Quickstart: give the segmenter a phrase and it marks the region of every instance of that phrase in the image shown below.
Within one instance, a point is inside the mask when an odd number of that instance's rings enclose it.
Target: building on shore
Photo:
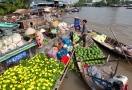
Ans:
[[[30,2],[30,6],[34,6],[34,5],[38,7],[43,7],[47,6],[56,7],[65,7],[67,3],[66,1],[60,0],[32,0],[32,2]]]

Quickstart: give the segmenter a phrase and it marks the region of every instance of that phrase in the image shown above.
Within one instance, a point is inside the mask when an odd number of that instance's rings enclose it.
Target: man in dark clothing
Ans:
[[[88,28],[86,26],[87,20],[84,19],[83,22],[83,27],[81,33],[80,39],[76,42],[74,43],[73,41],[73,45],[74,44],[80,43],[83,39],[83,47],[85,47],[86,43],[86,38],[88,30]]]

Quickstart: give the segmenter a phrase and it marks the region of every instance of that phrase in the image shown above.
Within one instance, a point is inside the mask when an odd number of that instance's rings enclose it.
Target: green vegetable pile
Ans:
[[[49,41],[46,37],[45,39],[44,37],[43,44]]]
[[[80,60],[86,60],[99,58],[103,58],[103,53],[96,44],[93,44],[92,46],[88,48],[79,46],[77,46],[75,50],[77,59]],[[103,64],[104,62],[104,60],[95,60],[93,61],[88,61],[86,62],[89,66],[90,65]]]
[[[74,33],[73,36],[73,41],[76,42],[79,40],[78,33]]]
[[[62,72],[65,67],[65,65],[63,63],[55,61],[55,60],[51,58],[49,60],[47,57],[44,53],[38,53],[38,54],[29,60],[22,60],[20,61],[20,65],[18,65],[12,68],[10,68],[4,72],[4,74],[0,76],[0,90],[52,90],[56,83],[56,82],[62,73]]]
[[[54,18],[53,19],[52,17],[51,22],[56,22],[58,20]]]

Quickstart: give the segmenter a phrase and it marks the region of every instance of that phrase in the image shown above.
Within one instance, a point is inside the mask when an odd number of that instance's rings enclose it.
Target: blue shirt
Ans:
[[[80,25],[80,20],[75,20],[74,22],[74,26]]]

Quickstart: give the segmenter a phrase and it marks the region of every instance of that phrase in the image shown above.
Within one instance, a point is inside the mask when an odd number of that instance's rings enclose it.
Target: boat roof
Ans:
[[[7,28],[13,29],[19,27],[19,24],[9,23],[0,23],[0,28],[4,28],[2,29]]]

